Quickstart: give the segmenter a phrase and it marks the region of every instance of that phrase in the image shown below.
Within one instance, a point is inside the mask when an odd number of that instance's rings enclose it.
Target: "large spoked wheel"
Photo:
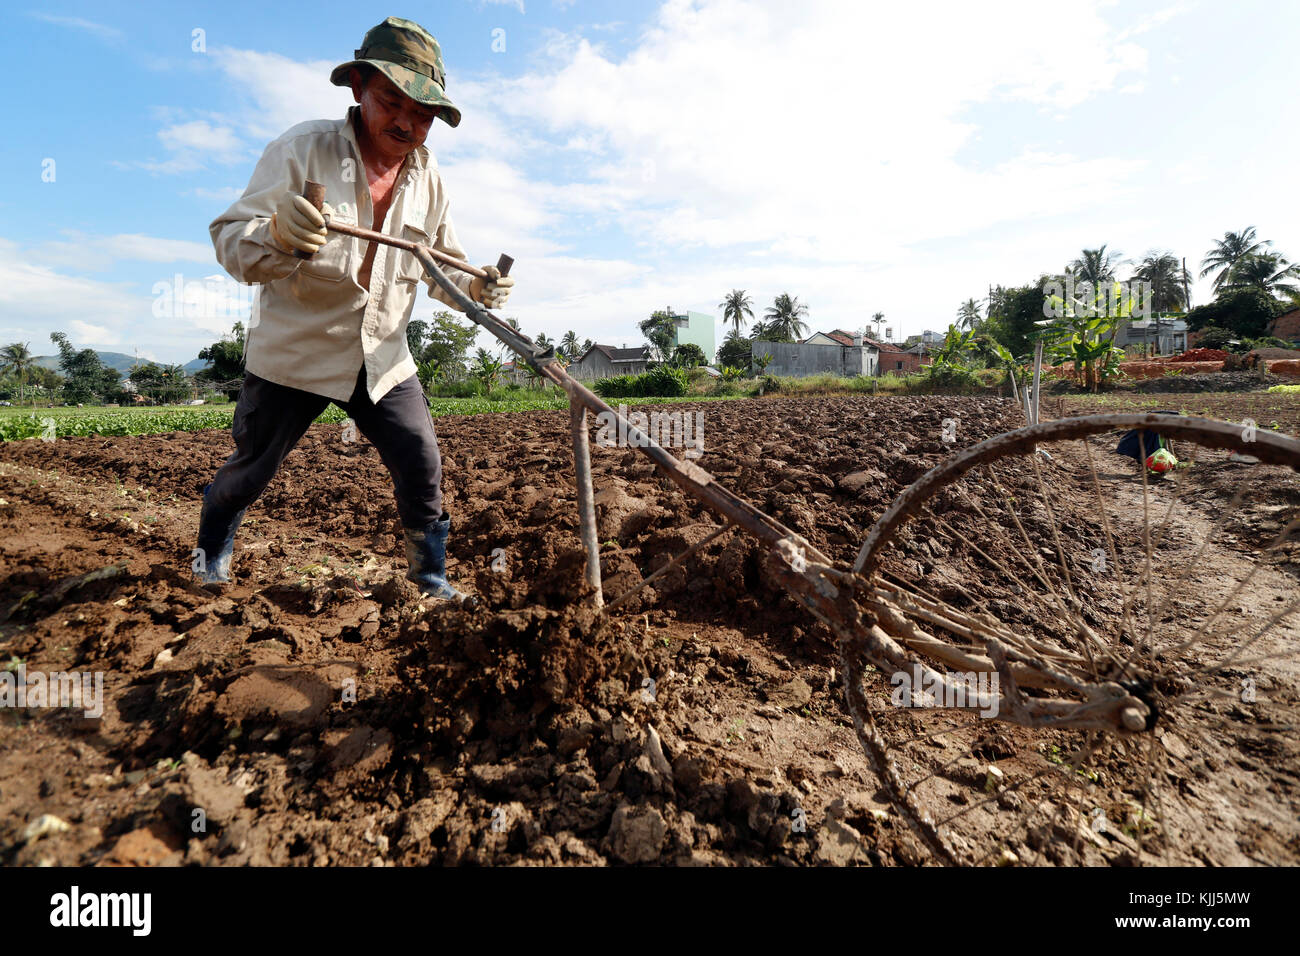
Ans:
[[[1294,864],[1300,860],[1300,749],[1295,732],[1300,714],[1300,441],[1247,425],[1156,414],[1120,414],[1061,419],[1010,432],[959,452],[906,489],[873,526],[858,557],[855,600],[877,644],[842,642],[846,697],[860,736],[890,795],[933,859],[960,864]],[[1159,475],[1114,452],[1121,432],[1151,429],[1171,443],[1177,466]],[[1156,452],[1154,435],[1140,431],[1141,456]],[[883,667],[881,645],[897,650]]]

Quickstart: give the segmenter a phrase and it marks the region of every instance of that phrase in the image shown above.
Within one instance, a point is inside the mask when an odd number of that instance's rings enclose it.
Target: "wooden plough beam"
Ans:
[[[728,528],[736,526],[758,539],[767,550],[775,575],[792,597],[851,647],[859,647],[880,667],[920,666],[933,687],[951,688],[951,699],[963,696],[947,674],[939,673],[913,652],[941,642],[910,625],[900,634],[898,615],[880,590],[868,587],[861,554],[854,571],[842,570],[804,538],[721,485],[708,472],[688,460],[679,460],[564,370],[551,348],[542,349],[530,338],[471,299],[444,272],[433,249],[397,239],[393,242],[415,256],[429,276],[471,320],[502,342],[541,377],[561,387],[570,399],[570,426],[578,485],[580,533],[586,556],[586,579],[593,588],[595,605],[603,606],[586,415],[588,410],[620,424],[630,443],[655,464],[660,472],[722,519],[722,529],[670,562],[658,574],[676,566]],[[1002,719],[1030,726],[1131,729],[1143,704],[1110,684],[1078,685],[1042,661],[1006,645],[983,621],[947,608],[951,622],[970,633],[985,635],[989,656],[964,655],[962,662],[1001,673],[1012,691],[1001,700]],[[1045,674],[1048,686],[1065,687],[1083,694],[1087,701],[1035,700],[1027,704],[1014,691],[1017,675],[1028,685],[1026,667]],[[649,577],[613,602],[611,609],[649,583]],[[373,241],[388,241],[389,237],[373,234]],[[923,487],[933,472],[915,484]],[[1033,431],[1050,431],[1051,426],[1040,426]]]
[[[576,465],[579,476],[580,523],[588,561],[588,581],[599,576],[598,543],[595,539],[594,505],[582,489],[583,474],[590,483],[589,447],[586,438],[585,411],[610,416],[624,427],[630,444],[647,456],[668,478],[723,519],[724,523],[738,526],[756,537],[771,550],[784,540],[799,549],[807,560],[830,565],[830,560],[795,532],[720,485],[707,471],[688,461],[679,460],[565,371],[556,360],[553,348],[539,349],[533,340],[476,303],[449,279],[426,247],[416,246],[412,251],[426,271],[468,317],[512,350],[539,375],[564,389],[570,400]],[[584,420],[580,429],[577,423],[580,417]]]

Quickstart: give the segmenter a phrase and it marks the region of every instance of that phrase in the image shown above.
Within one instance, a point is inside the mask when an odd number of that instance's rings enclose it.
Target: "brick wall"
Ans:
[[[1288,342],[1300,342],[1300,308],[1296,308],[1273,319],[1271,335]]]

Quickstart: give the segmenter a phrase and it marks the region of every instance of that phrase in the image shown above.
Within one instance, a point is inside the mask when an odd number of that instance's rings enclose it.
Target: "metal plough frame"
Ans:
[[[1029,452],[1040,442],[1128,428],[1149,428],[1174,437],[1193,437],[1212,448],[1238,445],[1241,427],[1209,420],[1141,413],[1100,415],[1054,421],[1007,432],[958,453],[925,474],[898,496],[870,532],[852,568],[840,567],[797,533],[720,485],[713,476],[693,463],[677,459],[571,376],[557,363],[553,348],[539,349],[532,340],[470,299],[443,272],[426,246],[411,249],[429,275],[471,319],[507,346],[541,376],[564,389],[569,398],[577,480],[581,535],[586,554],[586,579],[594,589],[597,606],[603,605],[588,443],[587,411],[610,415],[623,424],[633,444],[682,489],[724,520],[716,533],[671,561],[673,567],[734,526],[757,538],[768,551],[770,569],[792,597],[838,636],[844,667],[845,697],[860,743],[908,823],[943,862],[955,862],[947,846],[902,783],[875,728],[861,683],[863,660],[885,673],[921,668],[923,679],[950,701],[968,701],[966,709],[986,709],[991,701],[969,699],[965,688],[931,667],[918,653],[965,672],[987,672],[999,675],[995,719],[1030,727],[1135,733],[1147,729],[1149,707],[1117,682],[1081,680],[1055,665],[1079,664],[1084,658],[1058,649],[1048,649],[985,616],[972,616],[876,579],[877,544],[911,516],[931,491],[979,465],[1007,454]],[[1261,430],[1250,448],[1262,462],[1300,467],[1300,441]],[[984,646],[986,654],[946,642],[927,632],[918,622],[932,624]],[[1025,697],[1020,687],[1054,690],[1071,697]],[[648,583],[653,575],[615,600],[611,608]]]

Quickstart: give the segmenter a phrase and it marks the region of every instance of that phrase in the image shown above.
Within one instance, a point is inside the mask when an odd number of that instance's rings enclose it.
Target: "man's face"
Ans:
[[[383,74],[375,69],[367,80],[358,69],[353,68],[351,82],[354,98],[361,107],[361,119],[370,146],[384,158],[394,162],[402,160],[412,150],[423,143],[431,125],[438,113],[438,108],[420,104],[405,94]]]

